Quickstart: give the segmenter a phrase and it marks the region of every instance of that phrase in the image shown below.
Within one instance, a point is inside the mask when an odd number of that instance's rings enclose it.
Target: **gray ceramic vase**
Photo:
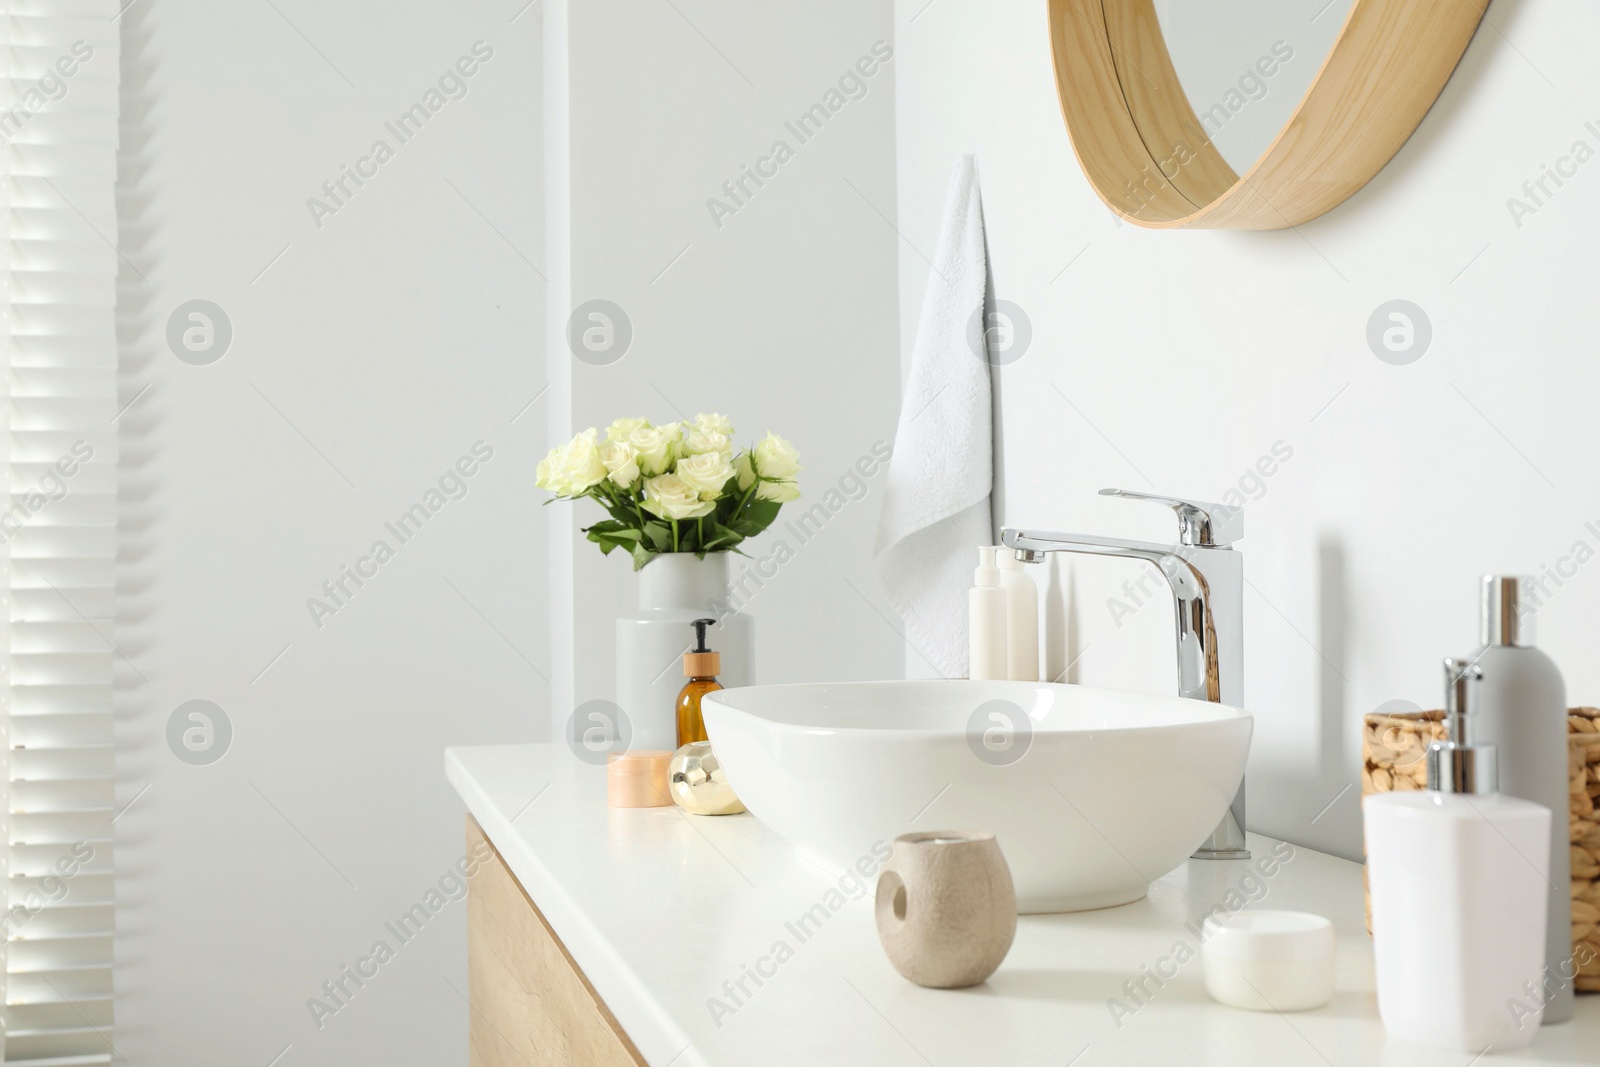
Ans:
[[[986,832],[934,831],[899,836],[878,880],[875,899],[876,924],[882,944],[894,968],[912,983],[931,988],[960,988],[982,983],[996,970],[1009,951],[1017,928],[1016,899],[1010,871],[994,835]]]

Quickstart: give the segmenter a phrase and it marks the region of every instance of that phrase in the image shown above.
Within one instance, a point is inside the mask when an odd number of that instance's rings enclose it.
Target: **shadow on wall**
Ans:
[[[1353,755],[1352,743],[1361,727],[1361,714],[1349,714],[1348,639],[1349,604],[1346,551],[1341,541],[1325,536],[1318,539],[1316,554],[1317,629],[1311,637],[1316,657],[1316,718],[1313,751],[1277,765],[1256,763],[1250,770],[1250,788],[1254,794],[1295,798],[1295,809],[1264,831],[1359,863],[1364,858],[1359,844],[1353,849],[1340,846],[1342,842],[1361,842],[1360,755]],[[1314,761],[1315,770],[1308,774],[1306,759]]]
[[[1321,830],[1322,847],[1331,847],[1335,841],[1360,839],[1359,768],[1349,757],[1351,731],[1360,729],[1360,721],[1350,722],[1346,709],[1349,695],[1348,664],[1348,568],[1344,548],[1341,542],[1324,536],[1318,543],[1318,646],[1320,656],[1318,690],[1318,784],[1312,799],[1327,806],[1307,815]],[[1343,792],[1347,789],[1356,794],[1354,801]],[[1339,797],[1336,802],[1325,798]]]
[[[1474,125],[1477,112],[1493,81],[1486,73],[1493,64],[1499,62],[1516,32],[1514,27],[1526,10],[1525,0],[1496,0],[1490,13],[1467,48],[1462,59],[1425,117],[1394,157],[1355,195],[1309,225],[1322,227],[1354,228],[1371,224],[1359,214],[1377,212],[1383,203],[1394,200],[1396,189],[1418,180],[1418,171],[1427,169],[1428,161],[1440,155],[1439,145]]]
[[[1326,785],[1329,778],[1345,779],[1343,753],[1344,710],[1347,680],[1343,672],[1346,660],[1345,633],[1346,604],[1345,578],[1346,564],[1342,545],[1323,537],[1319,540],[1317,557],[1319,596],[1318,647],[1321,658],[1318,689],[1318,712],[1319,720],[1317,764]]]

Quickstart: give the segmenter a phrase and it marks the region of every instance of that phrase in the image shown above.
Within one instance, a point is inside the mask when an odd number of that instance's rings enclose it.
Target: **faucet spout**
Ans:
[[[1242,642],[1242,556],[1228,548],[1206,548],[1159,544],[1088,535],[1006,529],[1001,540],[1006,546],[1037,557],[1050,552],[1065,552],[1141,560],[1155,566],[1167,581],[1176,611],[1176,640],[1179,696],[1236,705],[1243,678],[1223,677],[1233,673],[1219,651],[1219,645],[1238,651]]]
[[[1206,519],[1184,524],[1180,544],[1162,544],[1074,533],[1005,529],[1001,540],[1025,562],[1038,562],[1047,553],[1064,552],[1140,560],[1156,567],[1165,578],[1174,601],[1178,696],[1238,706],[1242,704],[1242,622],[1243,558],[1227,544],[1208,543],[1213,527],[1242,532],[1242,516],[1234,509],[1163,497],[1157,501],[1185,508]],[[1245,838],[1245,790],[1242,781],[1237,794],[1216,830],[1195,854],[1196,858],[1248,858]]]

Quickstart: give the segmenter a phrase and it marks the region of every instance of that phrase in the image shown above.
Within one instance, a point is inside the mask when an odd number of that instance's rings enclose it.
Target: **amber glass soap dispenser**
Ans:
[[[706,642],[706,628],[717,623],[714,618],[697,619],[691,624],[696,632],[696,647],[683,656],[683,672],[689,679],[679,694],[676,707],[677,724],[676,739],[679,747],[692,742],[709,740],[701,714],[701,701],[703,694],[724,688],[715,676],[720,672],[720,654],[708,649]]]

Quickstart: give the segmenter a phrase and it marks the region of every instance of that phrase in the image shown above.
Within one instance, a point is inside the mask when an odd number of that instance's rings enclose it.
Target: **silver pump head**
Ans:
[[[1476,662],[1447,658],[1444,662],[1446,686],[1446,706],[1449,740],[1430,743],[1427,753],[1427,777],[1429,790],[1448,793],[1469,794],[1493,793],[1497,791],[1497,771],[1496,748],[1493,744],[1475,744],[1471,742],[1473,684],[1481,680],[1482,672]]]
[[[1532,578],[1520,576],[1483,576],[1480,588],[1480,640],[1484,646],[1531,646],[1535,639],[1534,625],[1537,605],[1536,593]]]

